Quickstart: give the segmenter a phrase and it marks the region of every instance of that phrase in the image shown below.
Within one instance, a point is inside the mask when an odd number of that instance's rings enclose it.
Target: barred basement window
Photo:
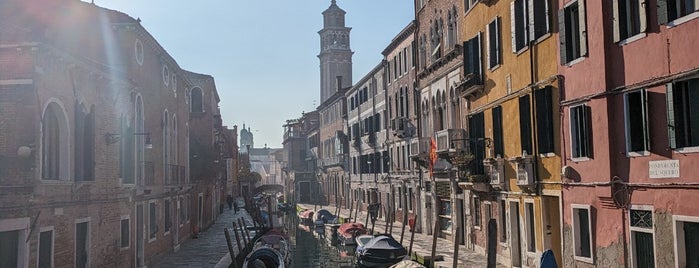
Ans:
[[[588,262],[592,262],[593,258],[591,214],[591,207],[584,205],[572,205],[573,222],[574,246],[575,246],[574,253],[576,258]]]
[[[633,267],[642,268],[647,268],[655,267],[655,256],[653,230],[653,219],[652,210],[640,209],[633,209],[629,210],[631,238],[632,256]]]

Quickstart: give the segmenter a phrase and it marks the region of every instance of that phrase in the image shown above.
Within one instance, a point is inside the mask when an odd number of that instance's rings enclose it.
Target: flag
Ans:
[[[437,147],[436,143],[434,139],[435,138],[431,138],[430,143],[429,163],[429,171],[431,179],[433,176],[433,172],[434,166],[437,160],[437,152],[436,154]]]

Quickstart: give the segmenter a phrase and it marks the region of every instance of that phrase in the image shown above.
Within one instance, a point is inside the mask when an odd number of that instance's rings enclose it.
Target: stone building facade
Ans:
[[[194,205],[197,194],[190,183],[188,146],[192,81],[160,44],[134,19],[124,14],[79,1],[43,1],[39,4],[23,1],[3,1],[0,5],[0,114],[0,239],[10,246],[0,254],[0,266],[17,267],[52,266],[99,267],[145,267],[160,253],[178,249],[180,243],[192,235],[193,216],[199,213]]]

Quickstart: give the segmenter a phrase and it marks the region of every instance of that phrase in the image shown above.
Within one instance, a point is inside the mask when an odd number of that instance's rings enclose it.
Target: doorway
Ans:
[[[201,192],[198,196],[198,219],[197,224],[200,232],[203,227],[203,195]]]
[[[136,237],[135,242],[136,240],[135,250],[136,260],[135,267],[143,267],[144,265],[144,216],[143,218],[144,212],[143,205],[139,203],[136,207]]]
[[[519,222],[520,217],[519,210],[519,202],[511,201],[510,204],[510,216],[511,250],[511,258],[513,267],[521,267],[522,265],[521,243],[520,232],[520,226]]]

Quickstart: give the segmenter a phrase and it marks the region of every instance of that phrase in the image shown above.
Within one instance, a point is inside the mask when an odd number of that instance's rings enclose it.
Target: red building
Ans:
[[[699,211],[693,206],[699,199],[697,168],[699,161],[699,106],[699,59],[692,50],[699,41],[699,15],[695,1],[561,0],[559,4],[560,73],[565,79],[561,100],[563,164],[563,182],[562,197],[564,267],[697,267],[699,263]]]

